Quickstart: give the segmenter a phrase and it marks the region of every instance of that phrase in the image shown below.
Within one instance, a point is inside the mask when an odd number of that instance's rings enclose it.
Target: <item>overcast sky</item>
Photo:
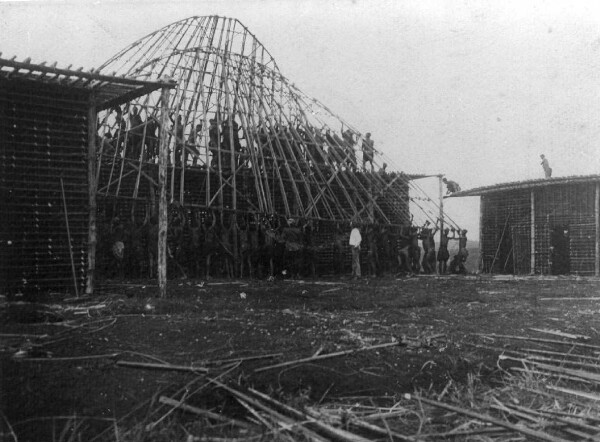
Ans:
[[[173,22],[194,15],[219,15],[237,18],[250,29],[274,57],[282,73],[306,93],[317,98],[362,132],[371,131],[377,148],[384,151],[401,170],[413,173],[444,173],[464,188],[543,177],[539,154],[546,153],[556,176],[600,173],[600,1],[471,1],[434,0],[304,1],[142,1],[89,1],[68,2],[46,1],[0,2],[0,48],[3,57],[32,58],[32,62],[58,61],[59,66],[96,67],[119,50],[147,34]]]

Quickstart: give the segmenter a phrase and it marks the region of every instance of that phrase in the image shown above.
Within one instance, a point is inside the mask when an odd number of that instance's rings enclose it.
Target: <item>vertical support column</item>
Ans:
[[[168,222],[167,213],[167,170],[168,154],[167,135],[169,96],[170,91],[168,87],[164,86],[161,92],[161,113],[160,118],[161,122],[159,140],[158,174],[159,194],[158,235],[158,272],[159,296],[164,299],[167,294],[167,226]]]
[[[530,236],[531,234],[530,243],[530,274],[535,274],[535,267],[536,263],[535,256],[535,249],[536,245],[535,238],[536,231],[535,226],[535,201],[534,190],[531,190],[530,197],[531,212],[530,219],[531,226]]]
[[[595,200],[595,276],[600,276],[600,182],[596,183]]]
[[[92,295],[94,291],[94,284],[96,265],[97,231],[97,204],[96,200],[97,184],[97,179],[96,170],[97,166],[96,151],[97,121],[96,98],[93,92],[90,97],[88,112],[88,145],[87,153],[88,175],[88,208],[89,212],[88,221],[88,254],[87,276],[85,294]]]
[[[441,175],[438,175],[439,187],[439,216],[440,245],[441,243],[441,239],[443,234],[444,228],[444,216],[443,193],[443,175],[439,174]],[[438,272],[440,270],[438,265]]]
[[[486,197],[481,194],[479,202],[479,249],[478,268],[482,273],[484,269],[483,250],[484,250],[483,243],[483,223],[484,215],[483,217],[484,211],[484,201]]]

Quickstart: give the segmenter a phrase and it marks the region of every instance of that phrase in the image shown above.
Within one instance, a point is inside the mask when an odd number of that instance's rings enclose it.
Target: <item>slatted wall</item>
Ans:
[[[569,252],[570,274],[587,275],[593,275],[595,262],[595,230],[594,211],[595,183],[584,183],[582,184],[568,184],[543,187],[535,190],[536,254],[536,273],[548,274],[552,272],[552,257],[550,252],[552,231],[556,229],[561,230],[566,229]]]
[[[0,290],[5,290],[9,295],[20,293],[33,296],[43,292],[75,290],[64,209],[66,204],[72,244],[72,253],[77,284],[82,287],[85,280],[85,267],[87,256],[88,205],[86,152],[87,144],[87,93],[69,88],[32,81],[0,79],[0,278]],[[61,178],[64,186],[65,199],[62,195]]]
[[[595,267],[595,192],[596,182],[557,184],[534,188],[535,226],[535,274],[558,274],[567,273],[579,275],[594,275]],[[503,273],[526,274],[531,273],[531,188],[485,194],[481,198],[481,237],[482,271],[489,273]],[[562,233],[567,256],[558,256],[552,237]],[[566,264],[565,270],[557,267],[558,259]]]
[[[530,272],[530,261],[528,260],[530,247],[530,200],[528,191],[516,191],[481,195],[481,207],[482,215],[480,228],[481,232],[481,249],[482,271],[486,273],[509,273],[524,274]]]

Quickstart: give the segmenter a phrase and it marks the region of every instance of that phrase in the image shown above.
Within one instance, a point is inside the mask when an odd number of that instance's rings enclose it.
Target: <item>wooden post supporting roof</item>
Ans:
[[[594,270],[594,275],[600,276],[600,181],[596,185],[596,197],[594,206],[594,210],[596,218],[596,260]]]
[[[167,171],[168,153],[167,134],[169,97],[170,91],[168,87],[163,87],[161,94],[161,125],[159,139],[158,176],[159,188],[158,240],[158,256],[157,254],[158,272],[159,296],[165,299],[167,292],[167,226],[168,222],[167,213]]]
[[[535,268],[536,264],[535,255],[535,246],[536,248],[535,236],[536,232],[535,227],[535,201],[534,190],[531,190],[530,195],[531,212],[530,217],[530,221],[531,227],[530,225],[531,233],[530,244],[531,249],[530,256],[530,274],[535,274]]]
[[[97,122],[96,98],[93,92],[90,97],[88,112],[88,146],[87,155],[88,177],[88,207],[89,211],[88,226],[88,260],[87,277],[85,295],[92,295],[94,291],[94,281],[96,266],[97,229],[96,214],[97,210],[96,195],[97,188],[96,165],[96,144]]]
[[[484,200],[487,196],[481,195],[479,201],[479,251],[478,264],[478,268],[482,273],[484,270],[483,250],[484,245],[483,240],[483,222],[484,204]]]
[[[443,232],[444,232],[444,222],[443,199],[443,176],[441,173],[439,176],[438,174],[439,188],[439,210],[440,232],[440,244],[441,244]],[[440,271],[440,267],[438,265],[438,272]]]

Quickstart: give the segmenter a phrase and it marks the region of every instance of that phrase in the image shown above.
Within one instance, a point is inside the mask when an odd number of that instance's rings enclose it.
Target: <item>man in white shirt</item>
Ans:
[[[350,235],[349,244],[351,248],[352,256],[352,278],[357,279],[361,277],[360,258],[360,246],[362,239],[360,232],[357,226],[353,223],[351,223],[352,230]]]

